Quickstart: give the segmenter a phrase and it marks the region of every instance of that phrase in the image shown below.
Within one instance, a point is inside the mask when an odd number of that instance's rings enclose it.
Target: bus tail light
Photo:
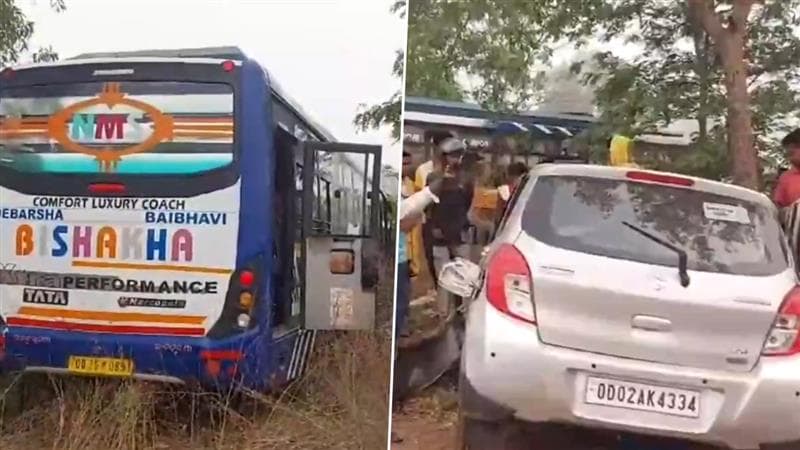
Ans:
[[[228,73],[233,72],[235,68],[235,64],[232,60],[227,60],[222,63],[222,67],[224,71]]]
[[[253,305],[253,297],[252,293],[246,291],[239,294],[239,304],[241,308],[250,311]]]
[[[88,186],[89,192],[93,194],[121,194],[126,192],[126,188],[124,184],[118,183],[93,183]]]
[[[252,309],[254,302],[254,297],[252,291],[255,281],[255,274],[250,270],[242,270],[239,275],[239,286],[241,290],[239,294],[239,307],[249,315]],[[240,316],[237,321],[241,327],[245,328],[249,326],[249,320],[246,322],[242,321]],[[241,325],[243,322],[246,325]]]
[[[224,371],[229,377],[237,376],[239,363],[244,359],[245,355],[242,351],[236,350],[205,350],[200,352],[200,357],[205,366],[206,373],[213,378],[217,378],[222,374],[224,365],[228,369]]]
[[[258,323],[255,314],[260,311],[258,301],[262,296],[261,289],[263,268],[260,258],[236,271],[231,275],[223,309],[221,316],[209,331],[208,338],[217,339],[228,337],[252,328]],[[264,311],[268,312],[270,308],[264,307]]]
[[[255,277],[252,271],[248,270],[243,270],[239,275],[239,282],[240,286],[247,289],[251,288],[255,280]]]

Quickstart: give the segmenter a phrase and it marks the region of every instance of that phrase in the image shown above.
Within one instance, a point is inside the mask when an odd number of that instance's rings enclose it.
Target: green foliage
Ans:
[[[33,23],[27,19],[20,9],[16,5],[14,0],[0,0],[0,67],[9,65],[17,61],[21,53],[27,50],[27,42],[33,32]]]
[[[392,128],[392,134],[395,139],[399,139],[400,133],[402,92],[398,89],[388,100],[376,105],[371,106],[361,105],[362,111],[357,114],[354,120],[356,127],[361,130],[375,129],[379,128],[385,124],[391,124]],[[398,49],[392,73],[397,79],[402,79],[404,58],[404,53]]]
[[[34,24],[28,19],[17,5],[14,0],[0,0],[0,68],[16,63],[22,54],[29,50],[28,42],[34,31]],[[50,46],[36,51],[32,57],[35,62],[49,61],[57,59],[56,54]],[[53,9],[60,12],[65,9],[64,0],[50,0],[50,4]]]
[[[376,105],[371,106],[361,105],[362,111],[358,113],[354,119],[354,125],[360,130],[376,129],[386,124],[392,125],[392,134],[395,139],[400,139],[402,102],[402,91],[398,90],[386,101]],[[402,49],[396,51],[396,57],[392,69],[392,75],[402,81],[405,58],[405,55]],[[398,0],[391,6],[391,12],[396,14],[401,18],[405,18],[407,5],[405,0]]]
[[[524,107],[538,96],[542,80],[532,69],[536,63],[546,62],[550,56],[549,38],[547,14],[552,14],[552,2],[519,0],[476,0],[455,2],[444,0],[415,0],[410,4],[406,88],[407,95],[434,97],[444,99],[461,100],[469,96],[491,110],[515,110]],[[470,87],[465,89],[459,81],[465,81]]]
[[[700,131],[692,152],[678,158],[669,169],[717,179],[724,178],[728,172],[729,159],[725,153],[726,95],[722,68],[712,42],[701,26],[694,21],[684,2],[664,2],[656,0],[636,0],[615,8],[609,8],[603,17],[578,17],[579,25],[570,31],[575,36],[603,25],[614,32],[600,33],[601,43],[616,37],[639,46],[642,51],[632,58],[624,58],[612,51],[597,52],[590,61],[576,62],[574,70],[583,74],[583,81],[595,87],[597,105],[601,111],[600,126],[610,131],[635,134],[685,118],[697,119]],[[800,56],[800,40],[793,31],[800,23],[796,12],[800,6],[797,0],[767,0],[749,27],[749,87],[756,143],[766,171],[773,170],[782,157],[777,141],[787,129],[784,119],[789,119],[800,106],[796,84],[800,79],[796,62]]]
[[[673,162],[669,169],[720,179],[727,177],[731,160],[726,151],[727,133],[726,90],[719,55],[712,40],[685,1],[641,0],[471,0],[467,1],[415,0],[410,4],[406,89],[407,94],[457,100],[471,98],[493,110],[516,110],[539,98],[542,77],[533,68],[547,64],[554,49],[566,43],[581,49],[599,43],[601,49],[586,61],[577,61],[572,70],[594,89],[600,114],[598,126],[585,138],[595,148],[591,158],[602,161],[606,155],[605,141],[611,133],[619,132],[634,135],[668,125],[678,119],[696,119],[699,129],[692,150]],[[800,77],[800,41],[794,31],[800,24],[800,0],[765,0],[755,7],[748,29],[749,91],[757,149],[764,169],[770,173],[782,160],[782,153],[776,141],[789,129],[786,123],[800,107],[797,88]],[[639,48],[633,57],[619,43]],[[732,2],[716,0],[718,6],[728,5],[726,14],[730,14]]]

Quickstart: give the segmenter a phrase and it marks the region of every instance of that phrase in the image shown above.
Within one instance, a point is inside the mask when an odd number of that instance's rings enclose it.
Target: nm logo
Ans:
[[[68,305],[68,292],[59,290],[25,288],[23,294],[23,302],[37,304],[57,305],[64,306]]]

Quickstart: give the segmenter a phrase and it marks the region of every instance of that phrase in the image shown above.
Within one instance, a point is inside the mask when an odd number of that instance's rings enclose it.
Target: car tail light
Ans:
[[[800,329],[800,286],[795,286],[786,296],[775,321],[768,335],[764,345],[763,354],[767,356],[783,356],[796,354],[800,352],[800,339],[798,339],[798,333]]]
[[[491,255],[486,272],[486,293],[488,301],[496,308],[502,312],[529,323],[536,323],[534,303],[532,293],[532,282],[530,269],[524,257],[514,245],[504,244]]]
[[[663,184],[675,185],[689,187],[694,185],[694,180],[688,178],[665,174],[642,171],[627,171],[626,176],[630,180],[651,182]]]
[[[223,70],[228,73],[232,72],[235,68],[235,64],[232,60],[227,60],[222,63]]]

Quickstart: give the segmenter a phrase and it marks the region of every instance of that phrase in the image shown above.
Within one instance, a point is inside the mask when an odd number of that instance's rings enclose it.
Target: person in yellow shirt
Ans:
[[[424,250],[422,240],[422,226],[420,222],[405,234],[406,235],[407,253],[409,265],[409,272],[411,277],[416,276],[425,265],[424,260]],[[403,199],[410,197],[415,192],[420,190],[415,188],[415,181],[411,178],[415,175],[412,169],[412,161],[411,154],[404,150],[403,153],[402,180],[401,195]]]
[[[624,167],[632,167],[637,168],[638,166],[633,160],[633,149],[634,141],[631,139],[625,136],[617,134],[613,136],[609,143],[609,163],[611,166]]]

